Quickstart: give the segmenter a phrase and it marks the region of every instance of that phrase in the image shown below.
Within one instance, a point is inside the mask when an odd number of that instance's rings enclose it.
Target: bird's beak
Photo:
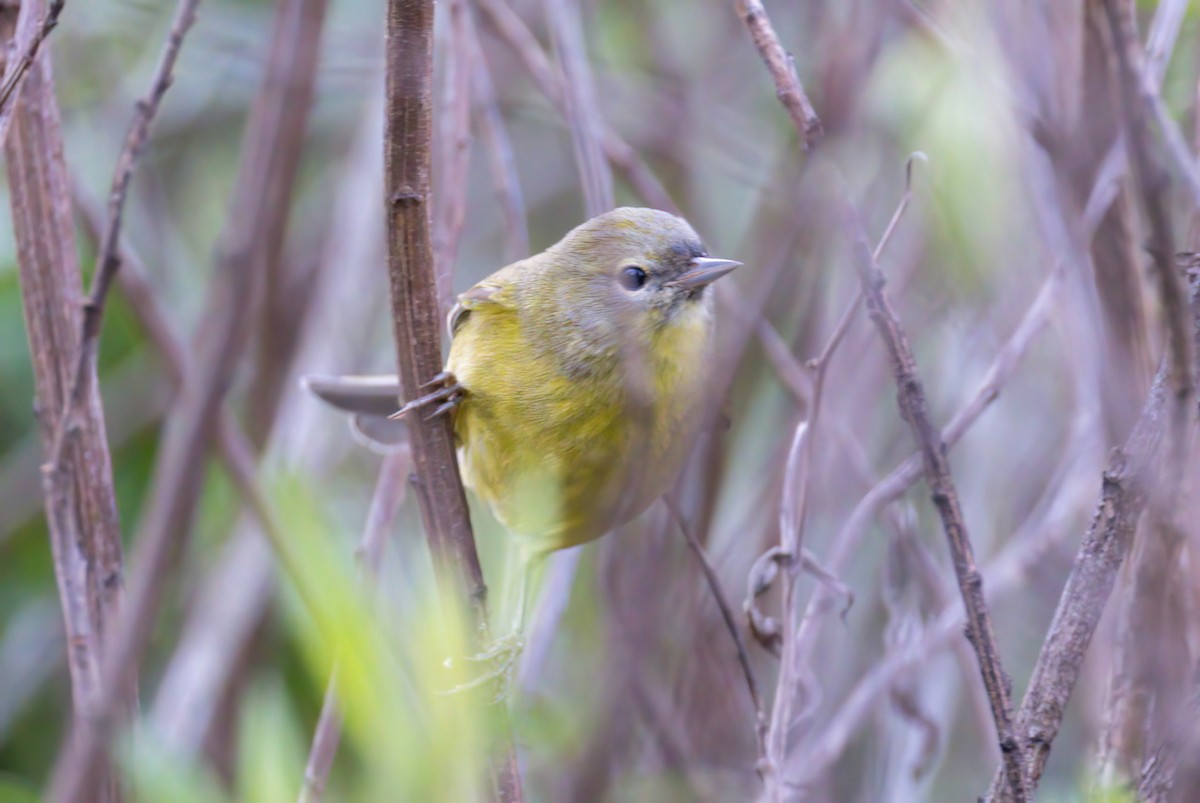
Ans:
[[[666,286],[692,290],[708,285],[743,264],[737,261],[725,259],[705,257],[698,257],[691,260],[689,269],[674,280],[665,284]]]

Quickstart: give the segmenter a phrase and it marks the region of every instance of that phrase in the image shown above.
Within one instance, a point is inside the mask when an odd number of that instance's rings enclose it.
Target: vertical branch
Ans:
[[[84,303],[79,347],[71,351],[74,362],[70,370],[70,381],[55,427],[49,455],[43,469],[43,485],[52,518],[65,509],[71,484],[62,460],[69,441],[77,434],[76,423],[99,399],[96,383],[99,341],[109,289],[121,264],[119,246],[125,204],[134,170],[148,143],[150,127],[163,97],[173,79],[173,71],[184,37],[194,22],[197,0],[182,0],[178,6],[146,96],[139,101],[115,167],[90,291]],[[100,622],[115,619],[119,602],[122,548],[114,511],[109,528],[86,529],[84,536],[104,580],[95,590],[100,608]],[[112,497],[110,464],[101,471],[110,486],[105,493]]]
[[[356,554],[360,572],[373,591],[377,583],[380,563],[388,532],[405,498],[411,461],[408,449],[404,448],[386,457],[383,461],[368,511],[367,520]],[[321,711],[313,738],[299,798],[299,803],[318,803],[322,800],[341,737],[342,723],[337,696],[337,671],[336,666],[328,682]]]
[[[5,152],[22,301],[36,387],[35,409],[39,419],[44,452],[50,455],[69,385],[78,344],[78,300],[83,293],[69,198],[60,119],[48,53],[43,53],[30,64],[25,89],[14,106]],[[85,414],[78,423],[78,434],[63,464],[70,475],[62,493],[45,499],[53,562],[63,610],[74,709],[78,714],[89,709],[98,693],[100,642],[106,624],[96,588],[105,588],[104,580],[120,585],[120,560],[108,566],[113,576],[98,579],[99,558],[90,548],[97,542],[121,544],[112,484],[111,463],[97,389],[91,385]],[[12,31],[12,8],[3,10],[6,44]]]
[[[130,586],[130,598],[111,648],[104,655],[102,695],[90,719],[77,722],[56,766],[49,798],[59,802],[87,800],[93,775],[107,747],[119,717],[113,703],[135,673],[145,649],[166,587],[191,531],[203,481],[206,455],[217,427],[221,402],[230,384],[250,328],[253,293],[277,244],[272,235],[283,230],[274,221],[285,218],[297,163],[286,160],[277,143],[294,134],[288,110],[295,98],[282,91],[299,65],[314,69],[308,54],[297,54],[294,30],[300,15],[324,14],[325,0],[280,0],[264,80],[245,131],[242,158],[229,215],[218,246],[218,262],[201,320],[203,328],[192,373],[185,375],[174,416],[164,436],[148,498],[150,502],[139,535]]]
[[[562,94],[564,113],[571,131],[575,157],[582,179],[587,216],[592,217],[611,209],[615,203],[612,176],[601,145],[603,133],[602,118],[597,105],[596,93],[583,39],[580,9],[576,0],[547,0],[544,5],[564,83]]]
[[[921,452],[925,476],[947,537],[967,617],[967,636],[979,659],[981,676],[991,704],[1008,787],[1014,801],[1026,800],[1022,771],[1021,748],[1014,735],[1007,677],[1003,670],[972,547],[950,472],[944,443],[929,417],[924,392],[906,335],[883,289],[884,279],[876,264],[856,210],[847,203],[847,215],[853,236],[857,269],[870,314],[887,347],[898,389],[898,402],[902,415],[912,430]]]
[[[571,115],[560,75],[554,69],[537,39],[521,19],[505,0],[475,0],[485,19],[510,46],[529,72],[540,92],[569,120]],[[678,214],[678,208],[662,185],[634,148],[601,119],[600,145],[609,162],[621,170],[628,182],[649,206]]]
[[[400,384],[408,396],[415,396],[421,384],[441,371],[441,314],[429,228],[431,184],[430,180],[431,84],[434,10],[432,0],[389,0],[387,17],[386,74],[385,194],[387,214],[388,264]],[[415,416],[410,423],[411,448],[421,491],[418,495],[434,561],[443,579],[465,603],[472,619],[475,644],[488,637],[486,591],[457,464],[454,440],[449,422],[444,416],[428,420]],[[518,769],[510,737],[504,733],[493,763],[494,796],[502,801],[522,800]]]
[[[445,72],[438,120],[440,153],[436,176],[439,191],[434,200],[433,221],[433,251],[438,279],[439,301],[444,312],[452,306],[452,280],[461,234],[465,220],[471,137],[470,123],[472,70],[475,54],[469,34],[469,14],[465,0],[450,0],[448,4],[449,20],[449,45],[444,56]]]
[[[506,263],[528,256],[529,245],[525,203],[516,169],[512,144],[499,104],[493,79],[484,55],[472,16],[467,14],[467,31],[473,54],[473,91],[478,110],[480,131],[487,151],[505,220],[506,246]]]
[[[1113,768],[1127,777],[1136,777],[1147,753],[1155,710],[1171,706],[1164,667],[1158,665],[1171,650],[1170,639],[1176,638],[1165,625],[1169,589],[1178,570],[1175,561],[1182,543],[1175,533],[1174,521],[1192,436],[1192,401],[1194,393],[1191,324],[1183,282],[1175,263],[1175,241],[1168,202],[1170,179],[1162,163],[1163,145],[1169,153],[1175,128],[1164,112],[1159,120],[1163,143],[1151,137],[1150,122],[1162,104],[1147,77],[1147,65],[1137,34],[1132,4],[1118,0],[1103,0],[1116,63],[1122,121],[1131,172],[1147,225],[1147,247],[1157,274],[1161,304],[1167,330],[1170,398],[1167,407],[1169,419],[1165,465],[1149,501],[1152,513],[1140,539],[1136,539],[1131,563],[1133,582],[1120,614],[1118,658],[1112,675],[1110,712],[1105,741],[1109,759],[1116,760]],[[1181,160],[1185,182],[1194,174],[1194,159],[1186,152]]]
[[[0,143],[5,142],[12,122],[15,101],[27,72],[34,64],[43,43],[58,23],[58,19],[65,5],[64,0],[52,0],[40,22],[36,20],[36,13],[43,6],[42,2],[20,2],[13,43],[19,50],[19,54],[5,65],[0,91]]]

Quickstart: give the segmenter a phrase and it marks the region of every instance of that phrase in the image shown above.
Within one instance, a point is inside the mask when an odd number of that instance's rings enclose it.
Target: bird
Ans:
[[[692,226],[679,216],[651,208],[621,207],[588,219],[544,251],[502,268],[459,295],[446,320],[451,343],[444,371],[420,388],[426,392],[395,410],[400,391],[395,377],[306,377],[305,386],[324,400],[356,415],[358,432],[374,443],[386,443],[403,435],[387,426],[414,414],[451,416],[462,479],[510,534],[519,571],[513,630],[477,658],[495,662],[497,676],[509,676],[521,651],[528,588],[549,553],[595,540],[638,516],[669,489],[681,469],[711,397],[708,385],[714,360],[715,303],[711,284],[743,263],[710,256]]]

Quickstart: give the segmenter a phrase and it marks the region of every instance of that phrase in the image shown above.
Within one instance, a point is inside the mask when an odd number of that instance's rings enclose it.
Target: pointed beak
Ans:
[[[666,286],[691,290],[703,287],[724,276],[743,264],[737,261],[725,259],[705,257],[698,257],[691,260],[691,268],[672,281],[667,283]]]

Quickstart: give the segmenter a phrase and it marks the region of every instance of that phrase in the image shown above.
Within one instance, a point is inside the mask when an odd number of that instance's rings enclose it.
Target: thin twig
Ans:
[[[441,371],[441,312],[437,295],[437,279],[429,233],[431,108],[434,10],[432,0],[389,0],[387,18],[385,177],[388,242],[388,261],[398,373],[403,391],[410,397],[418,395],[420,385]],[[478,646],[488,635],[486,591],[457,464],[454,437],[447,419],[414,417],[410,423],[411,446],[420,491],[418,495],[431,553],[444,581],[449,581],[471,617],[472,633],[468,634],[468,648]],[[496,711],[498,728],[492,764],[492,795],[502,802],[523,800],[519,771],[505,712]]]
[[[795,599],[795,579],[803,550],[803,529],[815,429],[819,424],[826,376],[831,359],[849,327],[858,300],[857,296],[847,308],[820,356],[810,364],[815,370],[807,420],[798,425],[786,465],[780,524],[780,542],[776,555],[786,558],[782,580],[780,633],[782,640],[780,648],[781,663],[766,741],[767,749],[766,760],[767,796],[773,800],[780,800],[785,796],[784,767],[797,699],[803,690],[800,680],[805,664],[797,627],[798,606]],[[876,260],[890,240],[911,199],[912,163],[915,155],[910,157],[906,165],[905,191],[873,253]]]
[[[565,91],[559,76],[536,37],[516,12],[503,0],[476,0],[477,5],[487,22],[515,52],[529,72],[539,90],[566,119],[570,119]],[[678,206],[635,149],[604,121],[600,121],[600,144],[608,160],[622,172],[629,183],[649,206],[678,214]]]
[[[920,447],[926,480],[945,530],[968,620],[968,637],[979,658],[981,676],[989,698],[1009,787],[1015,801],[1027,800],[1023,782],[1021,748],[1014,735],[1008,684],[996,644],[989,611],[982,593],[982,581],[975,563],[973,551],[949,468],[945,446],[930,420],[924,393],[906,335],[883,289],[884,279],[876,264],[857,211],[847,202],[846,216],[854,241],[856,265],[871,317],[887,347],[898,389],[898,405]]]
[[[59,17],[65,6],[65,0],[51,0],[46,12],[36,28],[30,29],[30,23],[41,3],[33,0],[25,0],[20,6],[15,43],[24,48],[17,57],[6,64],[0,89],[0,144],[6,141],[13,114],[16,96],[25,76],[35,61],[43,43],[58,23]]]
[[[471,85],[475,56],[468,30],[469,12],[465,0],[452,0],[448,3],[449,21],[449,41],[444,60],[446,66],[439,112],[440,161],[436,173],[438,188],[433,216],[433,252],[439,280],[439,297],[443,310],[448,311],[452,303],[452,279],[466,214],[471,138]]]
[[[602,151],[603,125],[583,38],[578,0],[546,0],[544,6],[554,44],[554,49],[563,77],[562,97],[564,112],[572,136],[575,158],[582,180],[587,216],[592,217],[611,209],[615,203],[611,171]]]
[[[781,599],[781,628],[783,639],[775,696],[766,737],[765,764],[760,770],[764,774],[768,799],[781,802],[785,797],[783,770],[793,718],[792,714],[800,685],[798,678],[802,668],[795,649],[795,638],[797,607],[795,598],[797,569],[800,563],[807,507],[807,495],[812,453],[811,440],[818,410],[815,404],[808,420],[800,422],[795,428],[785,467],[779,517],[779,554],[783,559]]]
[[[802,147],[811,148],[819,142],[823,134],[821,122],[798,77],[793,57],[784,49],[760,0],[735,0],[735,6],[738,14],[749,31],[755,45],[775,84],[778,99],[787,111],[801,139]]]
[[[151,501],[139,534],[129,601],[112,647],[103,657],[104,694],[92,719],[77,723],[56,765],[50,798],[64,803],[85,800],[93,769],[109,745],[109,736],[117,723],[111,702],[134,674],[147,644],[161,599],[190,532],[203,481],[206,453],[220,413],[221,404],[249,332],[254,285],[264,274],[271,254],[277,251],[289,205],[274,193],[288,199],[298,164],[293,160],[277,158],[281,142],[304,131],[305,112],[293,116],[293,105],[308,105],[303,93],[289,93],[295,81],[310,81],[315,62],[293,37],[297,15],[324,16],[325,0],[285,0],[276,15],[266,74],[246,128],[242,158],[227,221],[218,248],[218,263],[201,320],[206,323],[193,374],[185,377],[174,426],[167,429],[148,497]],[[253,476],[253,463],[243,469]]]
[[[161,102],[173,79],[173,70],[185,36],[195,20],[195,13],[199,0],[180,0],[146,96],[135,104],[135,112],[114,170],[106,212],[106,223],[100,240],[91,288],[84,304],[79,347],[69,389],[54,437],[52,450],[43,469],[47,496],[62,492],[61,462],[67,439],[74,428],[73,419],[80,411],[86,398],[88,382],[95,376],[99,340],[109,288],[120,266],[119,243],[125,205],[133,173],[148,143],[150,127]]]
[[[512,142],[500,107],[490,69],[482,49],[472,14],[468,14],[466,19],[468,36],[473,54],[473,91],[479,117],[478,122],[489,158],[489,162],[503,212],[505,224],[506,261],[514,261],[529,255],[529,244],[525,202],[515,164]]]
[[[746,646],[733,611],[721,586],[719,579],[702,546],[690,530],[678,505],[670,494],[663,496],[664,502],[678,525],[680,531],[700,563],[704,575],[726,626],[735,645],[755,714],[755,736],[760,748],[760,755],[765,749],[765,716],[760,692],[749,658]]]
[[[392,524],[406,497],[407,480],[411,467],[411,456],[406,447],[384,458],[369,507],[366,524],[356,554],[359,569],[371,589],[377,584],[383,548]],[[328,682],[317,726],[314,733],[299,799],[299,803],[319,803],[322,799],[340,740],[342,725],[337,696],[337,669],[336,664]]]
[[[1079,549],[1033,671],[1028,689],[1016,718],[1016,730],[1025,746],[1027,784],[1035,790],[1082,666],[1083,659],[1115,583],[1118,571],[1132,545],[1136,524],[1146,502],[1146,483],[1165,432],[1163,417],[1166,375],[1165,364],[1156,377],[1150,394],[1128,439],[1113,455],[1103,473],[1101,491],[1093,517]],[[994,779],[988,800],[1006,800],[997,775]]]
[[[835,712],[824,722],[821,732],[797,750],[804,760],[795,762],[799,771],[788,779],[795,784],[803,786],[816,780],[842,754],[860,723],[869,716],[875,701],[891,688],[896,679],[930,662],[941,650],[961,641],[965,620],[961,600],[956,600],[944,608],[913,643],[882,658],[858,681]],[[1014,538],[1000,555],[995,556],[983,570],[988,601],[994,605],[1001,597],[1026,587],[1022,582],[1033,568],[1060,542],[1066,539],[1067,527],[1043,527],[1031,528],[1027,535]]]

